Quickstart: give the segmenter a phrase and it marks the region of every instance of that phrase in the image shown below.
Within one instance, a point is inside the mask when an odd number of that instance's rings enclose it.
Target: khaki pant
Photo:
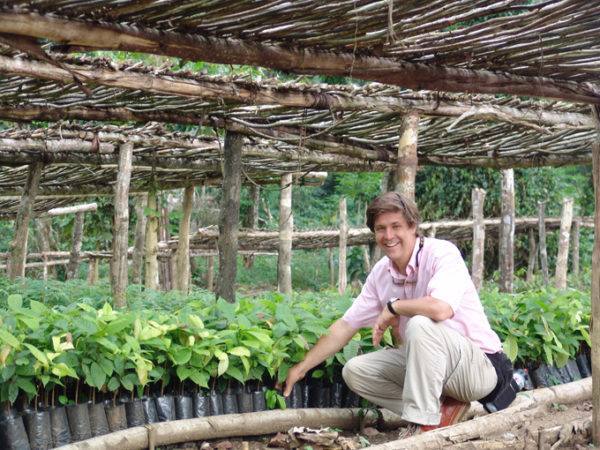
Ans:
[[[355,357],[346,363],[343,370],[343,377],[349,387],[365,399],[399,414],[404,420],[423,425],[437,425],[440,421],[440,397],[444,394],[459,400],[468,402],[482,398],[491,392],[497,383],[497,376],[492,364],[481,349],[459,333],[424,316],[415,316],[408,321],[405,336],[405,343],[396,349],[386,349]]]

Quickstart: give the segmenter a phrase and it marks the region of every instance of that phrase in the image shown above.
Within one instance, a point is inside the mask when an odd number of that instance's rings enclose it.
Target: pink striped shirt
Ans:
[[[426,238],[418,259],[419,267],[416,266],[416,257],[419,246],[418,238],[406,271],[406,276],[399,273],[388,257],[384,256],[374,267],[368,277],[360,294],[342,317],[353,328],[372,326],[389,299],[413,299],[430,296],[448,303],[454,311],[453,317],[444,321],[443,324],[459,332],[480,347],[485,353],[494,353],[500,351],[502,347],[499,337],[491,328],[480,301],[479,297],[460,252],[455,245],[448,241],[431,238]],[[400,330],[403,340],[406,324],[410,317],[399,316]]]

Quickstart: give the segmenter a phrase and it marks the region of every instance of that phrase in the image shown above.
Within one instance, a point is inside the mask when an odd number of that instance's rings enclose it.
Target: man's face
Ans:
[[[374,223],[375,240],[377,244],[383,251],[399,268],[403,269],[410,259],[416,240],[416,225],[409,226],[404,217],[400,212],[387,212],[377,216]]]

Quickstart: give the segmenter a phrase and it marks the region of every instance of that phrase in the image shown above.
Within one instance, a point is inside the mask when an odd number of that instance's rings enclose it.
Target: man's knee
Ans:
[[[432,329],[431,328],[435,326],[435,322],[431,319],[425,316],[421,315],[415,315],[409,320],[407,324],[405,333],[405,337],[407,341],[411,341],[418,340],[420,336],[424,336],[422,335]]]
[[[360,364],[359,357],[355,357],[347,361],[343,367],[342,372],[342,376],[347,386],[351,388],[355,385],[355,383],[359,370]]]

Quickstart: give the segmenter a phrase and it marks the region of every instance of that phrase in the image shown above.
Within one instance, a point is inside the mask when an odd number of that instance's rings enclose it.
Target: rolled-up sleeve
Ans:
[[[455,312],[460,304],[471,281],[469,273],[459,250],[454,245],[449,245],[442,254],[437,257],[434,264],[432,276],[427,286],[427,295],[448,303]]]
[[[382,307],[374,285],[373,274],[372,272],[367,278],[365,283],[359,295],[345,313],[342,318],[345,321],[352,327],[357,329],[367,327],[373,326],[381,311]]]

